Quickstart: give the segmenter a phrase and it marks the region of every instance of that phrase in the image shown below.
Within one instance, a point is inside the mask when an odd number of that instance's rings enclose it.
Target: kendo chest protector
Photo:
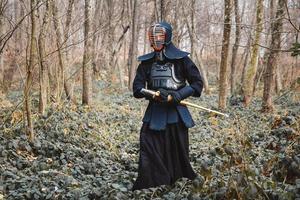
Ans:
[[[175,75],[174,66],[174,64],[167,62],[169,63],[162,64],[162,65],[155,62],[152,66],[151,68],[150,81],[150,87],[153,89],[157,89],[161,88],[171,90],[177,90],[185,86],[186,85],[184,81],[180,81]]]

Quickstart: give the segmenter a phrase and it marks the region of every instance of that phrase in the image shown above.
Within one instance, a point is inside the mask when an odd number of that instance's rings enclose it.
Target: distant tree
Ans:
[[[276,15],[274,20],[272,20],[271,29],[271,42],[270,51],[267,62],[267,67],[264,76],[264,83],[263,98],[262,111],[265,112],[270,112],[273,110],[272,95],[274,89],[274,85],[275,71],[277,64],[279,50],[281,46],[281,40],[282,24],[282,20],[285,14],[285,5],[287,2],[287,0],[278,0]]]
[[[116,83],[116,78],[114,62],[113,63],[114,58],[113,51],[115,44],[115,30],[116,28],[114,23],[113,25],[114,15],[114,9],[116,5],[114,1],[110,0],[108,0],[107,2],[106,0],[107,6],[106,13],[107,17],[108,31],[109,34],[106,34],[107,42],[107,47],[108,58],[107,56],[108,64],[108,71],[110,75],[109,77],[111,82],[114,83]]]
[[[224,21],[223,38],[222,42],[221,59],[219,75],[219,107],[220,109],[224,109],[226,108],[227,88],[227,75],[228,55],[229,46],[230,40],[231,24],[231,0],[224,0],[224,6],[225,4],[224,13]]]
[[[248,38],[247,41],[246,48],[244,50],[243,57],[242,61],[243,61],[242,73],[241,78],[241,87],[242,85],[241,89],[240,94],[243,95],[243,86],[245,85],[246,79],[246,74],[248,62],[250,54],[251,45],[252,31],[248,31],[247,38]],[[254,24],[254,23],[256,16],[254,15],[251,20],[251,25]]]
[[[251,55],[249,67],[246,70],[245,79],[243,85],[243,93],[245,106],[247,106],[250,104],[253,93],[254,78],[257,70],[258,59],[259,53],[259,45],[261,34],[263,27],[262,21],[263,11],[263,0],[257,0],[256,3],[256,26],[254,39],[250,55]]]
[[[137,4],[137,0],[129,0],[132,1],[133,6],[132,10],[131,29],[131,36],[129,48],[128,60],[129,76],[129,80],[128,87],[131,91],[132,88],[132,85],[135,74],[136,67],[135,66],[135,61],[136,59],[134,55],[135,55],[137,42],[136,35],[136,20]]]
[[[65,80],[66,68],[66,60],[65,55],[62,50],[63,44],[65,41],[63,43],[62,38],[63,40],[62,35],[60,28],[58,17],[58,9],[55,0],[51,0],[52,4],[52,10],[53,22],[56,35],[56,42],[58,55],[59,65],[58,81],[58,85],[57,89],[58,89],[57,97],[56,101],[60,101],[63,90],[65,91],[67,98],[73,100],[73,96],[71,90],[70,85],[66,79]],[[65,38],[68,33],[71,17],[72,8],[73,0],[69,0],[69,7],[67,13],[67,25],[66,30],[67,30],[64,36]]]
[[[83,71],[83,79],[82,84],[83,82],[82,99],[82,104],[87,105],[89,105],[91,101],[90,99],[91,93],[91,67],[92,63],[91,46],[91,38],[89,38],[90,28],[90,0],[85,0],[85,7],[84,11],[85,15],[84,28],[84,46],[83,65],[82,63]]]
[[[73,93],[73,89],[72,84],[70,78],[67,77],[70,76],[69,55],[69,48],[65,49],[65,54],[64,52],[63,59],[65,60],[64,65],[65,70],[64,71],[64,87],[67,98],[73,102],[77,102]],[[69,35],[72,18],[72,14],[74,2],[74,0],[69,0],[68,3],[67,11],[66,16],[66,22],[64,32],[64,39],[63,43],[67,46],[69,43]]]
[[[4,52],[0,51],[0,93],[2,93],[4,89],[4,66],[3,57],[3,53]],[[4,33],[4,20],[3,11],[5,6],[5,2],[2,0],[0,0],[0,38],[2,38],[2,36]]]
[[[190,55],[195,61],[196,62],[200,72],[203,80],[204,90],[207,94],[210,94],[210,89],[209,87],[205,69],[204,70],[204,65],[200,53],[199,55],[195,48],[196,47],[195,43],[196,43],[195,37],[196,33],[194,23],[195,10],[196,2],[195,0],[190,0],[192,10],[190,11],[191,15],[190,22],[188,19],[188,15],[186,11],[184,10],[186,9],[184,5],[182,5],[182,9],[184,17],[190,39],[190,43],[191,53]]]
[[[97,57],[99,53],[98,52],[96,48],[97,48],[97,43],[99,39],[99,34],[93,34],[92,51],[92,61],[93,69],[93,73],[98,79],[100,76],[100,68],[99,64],[101,63],[97,63]],[[97,28],[101,23],[101,15],[104,9],[103,10],[104,5],[104,1],[103,0],[99,1],[99,0],[95,2],[95,11],[93,17],[92,30],[94,33],[97,29]]]
[[[24,110],[26,115],[25,117],[26,121],[25,125],[26,133],[28,134],[30,142],[31,141],[35,140],[34,139],[33,125],[31,115],[31,95],[30,93],[32,85],[33,77],[33,70],[34,66],[37,62],[37,45],[36,40],[37,42],[36,33],[36,7],[37,3],[36,0],[31,0],[30,3],[31,10],[32,10],[30,15],[31,19],[31,30],[30,43],[29,62],[27,66],[27,73],[25,86],[24,91]]]
[[[160,21],[165,21],[166,15],[165,0],[160,0]]]
[[[17,26],[16,29],[13,35],[12,34],[13,44],[13,48],[9,50],[8,69],[4,70],[3,71],[4,74],[2,75],[4,76],[6,80],[3,84],[4,87],[3,88],[5,93],[8,92],[13,82],[13,80],[18,68],[18,61],[20,49],[20,34],[21,32]],[[17,24],[19,20],[19,14],[20,14],[19,10],[21,10],[19,7],[18,2],[19,1],[15,0],[13,2],[14,25],[15,24]]]
[[[39,67],[39,85],[40,89],[39,102],[39,113],[44,114],[48,101],[49,97],[48,93],[49,89],[48,65],[48,64],[45,57],[46,53],[45,52],[45,40],[47,31],[49,30],[48,27],[50,11],[49,1],[46,1],[46,10],[44,15],[43,20],[38,39]]]
[[[235,25],[236,23],[235,30],[235,42],[233,46],[231,63],[230,82],[230,87],[231,95],[233,95],[235,91],[236,81],[236,67],[237,63],[236,61],[239,44],[240,42],[241,22],[239,8],[239,0],[234,0],[235,19]]]

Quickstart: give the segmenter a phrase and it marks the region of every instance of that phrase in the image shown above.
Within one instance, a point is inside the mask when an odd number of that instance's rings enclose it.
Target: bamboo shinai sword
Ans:
[[[227,117],[229,117],[229,115],[224,113],[218,112],[219,111],[209,109],[202,106],[197,105],[193,103],[191,103],[183,100],[179,102],[181,103],[179,104],[189,106],[204,110],[208,112],[214,113]],[[142,93],[152,95],[153,97],[158,96],[160,96],[160,92],[158,91],[154,91],[146,89],[143,88],[141,91]]]

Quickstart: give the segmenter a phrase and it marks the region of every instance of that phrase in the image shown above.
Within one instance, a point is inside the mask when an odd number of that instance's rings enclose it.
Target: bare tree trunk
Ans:
[[[209,94],[210,94],[210,89],[209,89],[207,77],[205,72],[203,63],[201,58],[199,54],[195,51],[193,43],[194,45],[195,41],[195,32],[193,16],[192,14],[191,21],[191,27],[189,24],[185,10],[184,6],[182,4],[182,8],[184,16],[185,16],[184,19],[187,26],[188,31],[190,39],[191,47],[191,52],[195,52],[191,54],[192,58],[195,58],[197,62],[197,65],[201,73],[203,80],[204,88],[206,93]],[[195,8],[195,0],[191,0],[191,7],[194,8]],[[193,8],[192,13],[196,12],[195,11]]]
[[[122,40],[124,39],[125,35],[128,30],[130,26],[128,25],[126,28],[125,26],[122,34],[119,38],[116,44],[114,45],[113,50],[112,56],[113,60],[113,62],[112,60],[114,66],[116,66],[119,73],[118,72],[119,76],[119,81],[122,89],[124,86],[124,84],[123,71],[121,67],[118,63],[118,57],[115,57],[115,55],[119,52],[121,48],[123,43]]]
[[[48,63],[46,62],[45,55],[45,39],[48,28],[49,17],[50,13],[50,8],[49,3],[50,2],[46,1],[46,10],[43,18],[43,22],[41,27],[39,36],[38,40],[39,64],[39,78],[40,86],[39,105],[39,113],[44,114],[48,101],[49,80],[48,73]]]
[[[9,77],[10,83],[8,86],[8,88],[9,88],[13,80],[13,77],[17,70],[17,64],[19,56],[19,50],[20,52],[19,45],[19,41],[21,40],[20,35],[20,30],[16,30],[15,32],[14,41],[14,52],[13,59],[11,65],[12,71],[12,75],[10,79]],[[18,21],[19,15],[18,9],[19,11],[18,3],[19,2],[15,0],[14,3],[14,7],[15,23],[19,22]]]
[[[119,73],[119,77],[120,83],[121,88],[125,88],[126,87],[124,81],[124,68],[126,67],[126,63],[125,65],[119,63],[117,58],[115,62],[118,68]],[[119,41],[121,42],[119,48],[118,52],[120,52],[122,45],[126,45],[125,40],[126,42],[125,35],[126,33],[130,27],[128,24],[126,32],[124,30],[122,36],[119,38],[118,43]],[[126,5],[125,4],[125,0],[123,0],[123,4],[121,14],[121,24],[124,24],[126,19],[124,19],[125,17],[125,9]],[[125,47],[124,49],[126,49]],[[124,63],[123,61],[122,63]]]
[[[282,27],[282,20],[284,16],[285,12],[285,5],[287,2],[287,0],[278,0],[277,10],[276,12],[276,16],[272,24],[271,25],[271,34],[272,32],[270,51],[267,62],[267,66],[266,71],[264,75],[264,85],[263,98],[262,111],[267,112],[269,112],[273,110],[272,96],[274,85],[274,76],[277,63],[278,55],[278,49],[280,49],[280,43]]]
[[[252,33],[250,30],[247,37],[248,39],[247,44],[243,54],[244,54],[243,67],[242,69],[241,82],[240,94],[243,95],[244,93],[243,89],[244,89],[243,87],[245,83],[246,78],[246,74],[247,68],[249,58],[251,43]],[[251,25],[253,25],[255,18],[255,16],[253,16],[251,21]]]
[[[276,93],[279,94],[282,89],[282,77],[281,66],[277,65],[276,66],[276,71],[275,78],[276,82],[275,83]]]
[[[219,84],[219,107],[220,109],[224,109],[226,108],[227,88],[227,74],[228,56],[228,52],[230,39],[231,25],[231,15],[230,17],[231,11],[231,0],[224,0],[225,5],[224,12],[224,22],[223,37],[222,44],[221,59],[219,77],[220,77]]]
[[[258,56],[259,47],[258,45],[260,41],[261,32],[263,27],[262,26],[263,4],[263,0],[257,0],[256,23],[256,28],[255,37],[251,51],[251,55],[250,64],[246,72],[246,78],[243,85],[244,99],[245,106],[249,105],[251,101],[253,90],[254,78],[257,70]]]
[[[246,72],[247,62],[248,64],[249,53],[250,51],[247,47],[251,47],[250,46],[248,43],[247,46],[244,51],[244,53],[242,54],[246,55],[242,57],[244,57],[242,70],[241,79],[241,85],[243,85],[245,81]],[[243,91],[240,92],[243,93]]]
[[[134,54],[136,47],[136,14],[137,4],[137,0],[133,0],[132,20],[131,25],[131,38],[129,50],[128,61],[129,75],[129,80],[128,87],[131,91],[132,87],[133,81],[135,74],[136,67],[135,66],[136,62],[135,64],[136,57],[135,59]]]
[[[160,13],[158,9],[157,0],[153,0],[154,4],[154,6],[152,7],[154,7],[155,21],[159,21],[160,20],[160,16],[159,13]]]
[[[190,34],[191,40],[191,57],[193,58],[195,50],[194,49],[195,37],[194,35],[195,31],[194,22],[195,6],[196,2],[195,4],[195,0],[191,0],[191,9],[192,7],[191,16],[191,33],[193,34]]]
[[[20,34],[20,30],[16,29],[13,36],[13,48],[11,49],[9,49],[9,68],[5,70],[3,70],[3,76],[5,80],[4,82],[3,80],[3,88],[5,94],[10,89],[11,85],[13,82],[14,75],[16,74],[17,66],[17,60],[19,57],[19,52]],[[14,22],[16,24],[18,23],[19,13],[18,11],[19,9],[17,0],[16,0],[13,2]]]
[[[4,86],[4,65],[2,51],[0,53],[0,93],[3,92]],[[0,19],[0,34],[1,38],[4,32],[4,28],[3,30],[4,25],[3,21],[2,4],[2,0],[0,6],[1,6]]]
[[[75,97],[73,93],[73,79],[67,79],[66,76],[67,78],[70,74],[69,51],[70,50],[66,49],[64,54],[63,55],[63,59],[65,60],[64,73],[64,88],[66,93],[67,99],[71,100],[72,102],[76,103],[76,101]],[[69,33],[71,23],[72,19],[72,14],[74,2],[74,0],[69,0],[68,5],[66,16],[66,22],[64,34],[64,41],[65,45],[68,45]]]
[[[143,44],[143,55],[146,54],[146,50],[148,45],[148,39],[147,35],[148,37],[147,31],[148,33],[148,26],[149,28],[147,21],[145,21],[144,28],[144,34],[143,41],[144,39]]]
[[[172,44],[173,42],[175,46],[178,46],[179,44],[179,33],[178,22],[179,10],[183,8],[182,7],[179,1],[176,1],[175,4],[175,10],[173,18],[174,19],[172,24],[173,26],[173,35]],[[184,18],[187,19],[187,16],[185,15],[184,14]]]
[[[195,55],[197,62],[197,66],[198,66],[203,79],[203,81],[204,89],[205,93],[209,95],[211,92],[209,86],[207,77],[206,72],[205,68],[204,70],[204,65],[200,56],[202,55],[198,55],[196,51],[195,53]]]
[[[100,76],[100,66],[96,66],[98,65],[97,60],[97,52],[96,54],[97,41],[99,37],[99,34],[95,34],[93,35],[92,50],[92,58],[93,72],[94,76],[98,79]],[[93,20],[92,27],[93,25],[92,31],[95,33],[96,30],[99,25],[100,25],[101,19],[100,20],[102,9],[103,11],[103,0],[97,1],[96,1],[94,17],[93,16]]]
[[[260,81],[261,81],[261,79],[265,69],[265,67],[262,60],[260,58],[258,62],[259,63],[258,66],[259,66],[256,73],[254,80],[253,88],[252,92],[252,96],[254,96]]]
[[[59,25],[57,13],[58,11],[55,0],[50,0],[52,9],[52,13],[53,23],[56,34],[56,45],[58,50],[59,68],[56,68],[56,94],[55,99],[58,103],[60,101],[62,93],[63,87],[64,78],[63,73],[63,61],[61,55],[61,34],[59,29]]]
[[[116,66],[114,66],[114,51],[115,33],[115,27],[113,24],[113,18],[115,3],[114,1],[108,0],[107,3],[107,10],[106,10],[108,18],[108,30],[109,34],[107,35],[108,37],[108,64],[110,75],[111,81],[112,83],[116,83],[116,78],[117,76],[115,72],[116,72]]]
[[[297,69],[299,65],[298,57],[300,56],[296,56],[295,61],[295,62],[291,67],[290,83],[292,83],[293,80],[297,79],[299,73],[297,73]],[[299,43],[298,40],[299,36],[299,32],[296,32],[295,35],[295,43]],[[300,30],[300,23],[298,29]]]
[[[91,87],[91,64],[92,66],[91,59],[91,39],[89,38],[90,28],[90,0],[85,0],[85,9],[84,34],[84,46],[83,65],[83,83],[82,100],[82,104],[85,105],[90,105]]]
[[[263,56],[263,64],[259,65],[255,76],[254,81],[252,94],[254,97],[257,88],[260,82],[262,76],[265,72],[264,73],[266,66],[266,61],[270,50],[266,49]],[[269,17],[265,20],[271,22],[274,18],[275,12],[274,14],[275,5],[274,0],[270,0],[269,5],[269,13],[268,11]],[[267,32],[267,34],[265,38],[265,44],[266,46],[270,46],[271,40],[270,34],[271,32],[271,28],[269,25],[267,28],[266,26]]]
[[[31,115],[31,95],[30,93],[32,85],[32,78],[33,80],[32,74],[33,76],[32,71],[37,60],[37,55],[36,46],[37,48],[36,39],[36,8],[35,8],[37,4],[36,0],[31,0],[30,2],[30,6],[32,11],[30,15],[31,17],[31,30],[30,49],[29,62],[27,66],[27,73],[26,82],[24,90],[24,104],[25,102],[24,108],[26,116],[26,126],[25,128],[30,140],[31,141],[35,140],[34,139],[33,125]]]
[[[165,9],[166,11],[165,6],[165,0],[160,0],[160,21],[165,21]]]
[[[235,41],[232,52],[231,67],[230,80],[230,84],[231,94],[232,96],[235,92],[236,80],[236,63],[237,65],[236,59],[239,45],[240,41],[241,20],[240,18],[239,9],[239,4],[238,0],[234,0],[235,18],[236,27],[235,34]]]
[[[65,60],[64,55],[61,49],[63,45],[62,40],[61,32],[60,30],[58,18],[58,11],[55,1],[56,0],[52,0],[52,12],[54,28],[56,33],[56,42],[58,50],[59,68],[58,74],[59,82],[57,101],[59,102],[61,98],[63,87],[65,91],[67,99],[74,100],[74,96],[73,98],[72,93],[70,90],[70,86],[66,80],[65,79]],[[71,13],[72,9],[68,9],[67,18],[71,18]],[[73,0],[69,0],[69,6],[71,2],[72,3]]]

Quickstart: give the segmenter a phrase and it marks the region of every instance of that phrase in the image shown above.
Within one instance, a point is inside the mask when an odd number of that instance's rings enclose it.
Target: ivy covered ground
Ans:
[[[219,117],[191,108],[190,110],[196,123],[195,127],[190,130],[190,159],[193,167],[200,177],[193,181],[182,179],[171,186],[164,186],[132,192],[131,188],[137,176],[139,145],[139,131],[141,124],[141,118],[148,102],[134,99],[130,93],[107,87],[104,87],[93,96],[94,103],[91,107],[76,106],[65,102],[59,105],[53,105],[49,108],[44,116],[33,115],[36,138],[34,143],[29,143],[23,129],[22,114],[19,108],[12,111],[15,107],[2,106],[0,113],[0,168],[1,178],[0,199],[178,199],[300,199],[300,99],[298,94],[288,93],[276,99],[276,111],[272,114],[263,114],[259,112],[261,102],[256,98],[249,108],[244,108],[239,97],[229,99],[229,106],[226,112],[231,116],[227,118]],[[213,94],[209,96],[205,95],[198,99],[189,99],[189,101],[211,108],[217,108],[217,95]],[[17,95],[10,95],[7,101],[16,102]],[[34,100],[35,108],[38,103]]]

